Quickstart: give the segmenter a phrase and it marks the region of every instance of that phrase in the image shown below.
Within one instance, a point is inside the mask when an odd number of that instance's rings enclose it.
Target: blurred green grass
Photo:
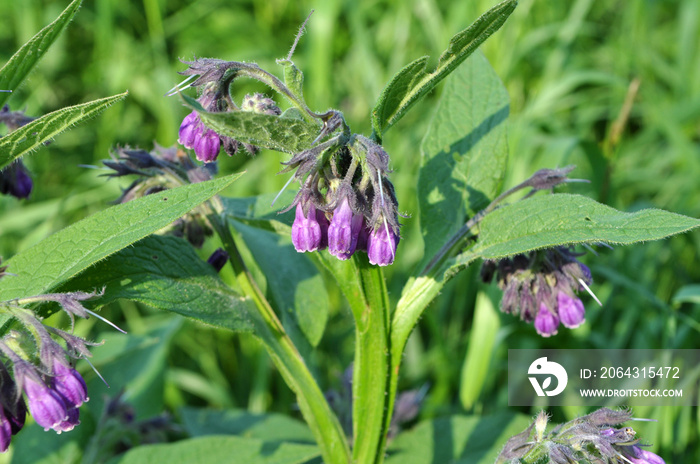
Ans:
[[[369,112],[384,83],[404,64],[427,53],[434,63],[452,36],[497,2],[489,1],[452,2],[431,0],[291,1],[86,0],[73,23],[9,104],[34,116],[65,106],[129,90],[131,96],[90,123],[67,133],[26,160],[38,185],[29,202],[0,197],[0,255],[7,257],[67,224],[100,209],[119,194],[117,181],[105,182],[79,164],[98,165],[114,144],[151,147],[154,142],[167,146],[176,143],[178,125],[186,112],[177,99],[163,96],[179,80],[180,60],[203,57],[253,61],[275,72],[275,59],[286,55],[297,30],[311,9],[316,9],[293,59],[305,74],[306,99],[312,109],[340,108],[355,132],[369,133]],[[546,2],[523,0],[505,26],[482,47],[511,95],[510,164],[505,185],[514,185],[539,168],[577,164],[574,176],[592,181],[567,188],[625,210],[654,207],[700,217],[700,3],[695,0],[656,1],[642,0]],[[506,407],[504,361],[507,348],[540,346],[574,348],[698,348],[700,306],[687,303],[671,305],[671,298],[682,286],[700,282],[700,234],[696,232],[666,241],[610,250],[599,248],[599,257],[586,256],[596,281],[594,289],[605,304],[601,309],[588,298],[586,326],[544,341],[530,327],[502,315],[490,372],[471,412],[492,412]],[[165,402],[171,408],[184,404],[234,405],[255,410],[288,410],[293,399],[252,338],[228,335],[186,323],[172,346]],[[402,384],[407,388],[432,384],[423,416],[459,411],[460,376],[474,311],[474,270],[457,277],[425,314],[407,349]],[[418,148],[440,90],[421,102],[385,139],[401,209],[413,216],[405,222],[399,261],[387,273],[392,299],[398,299],[402,284],[422,255],[415,190],[420,155]],[[698,462],[698,409],[661,408],[637,411],[639,416],[656,417],[662,423],[640,426],[649,430],[643,435],[675,462]],[[65,7],[67,0],[0,0],[0,61],[5,62],[16,49]],[[352,356],[352,327],[340,295],[330,295],[337,303],[322,344],[310,362],[324,388],[335,385]],[[252,160],[241,155],[221,159],[221,172],[249,171],[228,193],[239,197],[277,191],[287,179],[277,175],[283,156],[265,151]],[[636,79],[640,84],[624,126],[618,131],[612,129]],[[127,306],[126,324],[137,326],[150,310]],[[555,410],[555,418],[566,419],[582,411]],[[120,308],[109,309],[116,320],[125,319]],[[261,89],[244,83],[238,94]]]

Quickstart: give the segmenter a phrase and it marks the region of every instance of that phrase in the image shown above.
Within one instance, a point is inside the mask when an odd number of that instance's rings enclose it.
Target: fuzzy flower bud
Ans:
[[[10,444],[11,438],[13,434],[11,421],[6,417],[4,411],[0,407],[0,452],[6,452]]]
[[[335,210],[328,229],[328,249],[331,254],[342,260],[349,259],[355,251],[364,220],[362,215],[353,212],[346,196]]]
[[[399,239],[392,229],[385,226],[379,225],[370,234],[368,238],[368,252],[369,262],[376,265],[383,266],[392,264],[394,260]]]
[[[554,335],[558,332],[559,318],[548,309],[546,305],[542,303],[536,316],[535,315],[534,326],[536,330],[541,336],[547,337]]]
[[[66,404],[75,408],[79,407],[85,402],[89,400],[87,393],[87,387],[85,382],[81,375],[74,369],[61,362],[54,363],[53,380],[53,388],[66,399]]]
[[[33,183],[26,168],[21,161],[16,161],[0,172],[0,193],[11,195],[19,199],[24,199],[28,198],[33,188]]]
[[[62,396],[48,387],[41,379],[33,366],[25,362],[16,362],[14,368],[15,377],[27,396],[29,412],[37,423],[46,430],[59,426],[63,422],[68,418],[68,409]]]
[[[195,139],[194,146],[195,155],[198,160],[207,163],[215,161],[218,156],[220,148],[220,139],[218,134],[210,129],[202,132],[200,136]]]
[[[195,142],[198,136],[200,136],[202,131],[202,125],[196,112],[193,111],[185,117],[180,127],[179,132],[178,143],[182,144],[186,148],[190,149],[194,148]]]
[[[575,328],[581,325],[585,320],[585,310],[583,304],[580,299],[570,296],[565,291],[560,291],[557,296],[558,307],[557,307],[560,320],[563,325],[568,328]]]
[[[308,203],[308,213],[304,215],[304,209],[301,203],[298,203],[296,209],[295,220],[292,226],[292,241],[297,252],[310,252],[319,249],[322,241],[322,233],[316,212],[316,208],[312,203]]]

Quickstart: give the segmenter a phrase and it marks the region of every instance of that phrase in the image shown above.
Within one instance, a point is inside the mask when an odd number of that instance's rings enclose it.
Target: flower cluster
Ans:
[[[371,264],[383,266],[393,263],[399,241],[398,206],[393,186],[387,177],[389,156],[378,144],[360,135],[351,135],[347,143],[342,143],[339,137],[333,138],[328,142],[297,154],[288,162],[286,171],[296,168],[295,178],[299,180],[302,186],[290,208],[296,206],[295,220],[292,226],[292,242],[298,252],[308,252],[328,248],[329,253],[341,260],[349,259],[355,251],[366,251]]]
[[[308,109],[298,95],[287,88],[275,77],[253,64],[212,59],[200,59],[187,63],[190,67],[179,74],[190,76],[170,94],[188,87],[200,88],[199,104],[208,112],[228,112],[245,111],[272,116],[281,116],[281,111],[272,100],[260,94],[247,95],[239,108],[232,100],[229,90],[234,79],[242,75],[264,82],[291,100],[304,116],[319,123],[319,134],[309,148],[294,154],[281,172],[295,171],[291,180],[297,180],[301,187],[292,204],[285,211],[296,207],[295,218],[292,227],[292,242],[298,252],[309,252],[327,248],[330,254],[342,260],[348,259],[357,251],[367,251],[370,263],[383,266],[393,263],[399,239],[398,207],[393,185],[387,177],[389,157],[380,145],[368,138],[351,133],[341,113],[332,110],[319,115]],[[179,142],[188,148],[193,148],[199,160],[206,162],[215,161],[222,145],[227,153],[233,154],[242,143],[252,154],[256,148],[217,133],[205,126],[195,111],[186,116],[179,130]]]
[[[19,159],[0,171],[0,193],[13,196],[19,199],[24,199],[28,198],[33,188],[33,183],[28,171],[20,159]],[[25,115],[22,111],[11,112],[9,106],[5,105],[0,111],[0,123],[4,124],[11,132],[22,126],[36,119]]]
[[[666,464],[661,457],[645,449],[639,443],[635,430],[629,427],[620,426],[633,418],[628,410],[614,410],[603,408],[588,415],[575,419],[552,430],[549,434],[545,434],[549,417],[544,412],[540,413],[532,424],[525,430],[509,439],[497,459],[496,463],[526,464],[540,462],[550,462],[556,464],[568,464],[578,462],[591,462],[613,464],[631,463],[636,464]]]
[[[22,304],[55,301],[72,317],[76,316],[85,317],[93,313],[82,306],[81,301],[95,297],[97,293],[75,292],[71,293],[39,295],[28,299],[2,303],[3,309],[16,318],[24,328],[20,330],[13,330],[0,340],[0,353],[5,359],[0,362],[0,451],[6,451],[13,436],[23,428],[27,410],[38,424],[46,430],[52,429],[58,433],[69,431],[79,424],[79,407],[89,399],[85,381],[69,360],[91,356],[86,341],[69,333],[50,327],[44,326],[33,312],[24,308]],[[65,347],[55,341],[54,336],[63,340]],[[7,369],[11,366],[12,376]]]
[[[179,129],[178,142],[188,149],[193,149],[198,160],[207,163],[215,161],[222,147],[229,156],[235,155],[242,144],[250,154],[254,154],[258,151],[257,147],[248,143],[242,143],[230,137],[219,134],[205,126],[196,111],[192,111],[184,119]],[[212,112],[243,111],[279,116],[281,112],[273,100],[258,93],[245,96],[239,109],[227,93],[222,90],[223,86],[216,82],[209,82],[203,85],[201,96],[197,100],[205,111]]]
[[[216,164],[206,164],[202,167],[196,165],[184,151],[173,148],[166,149],[157,145],[151,153],[141,149],[118,148],[111,153],[112,159],[102,161],[105,165],[113,171],[106,176],[111,177],[119,177],[129,175],[139,176],[123,192],[117,203],[125,203],[134,199],[169,189],[188,182],[195,183],[210,180],[216,169]],[[213,232],[205,216],[198,209],[194,209],[171,224],[167,231],[176,236],[185,238],[194,246],[198,248],[202,246],[206,237],[211,236]]]
[[[486,260],[482,267],[482,279],[489,283],[495,274],[499,287],[504,291],[500,306],[503,312],[513,314],[528,322],[534,321],[534,327],[539,334],[546,337],[556,334],[560,323],[569,328],[576,328],[585,321],[585,309],[580,299],[575,296],[576,292],[587,289],[592,282],[590,270],[576,259],[577,255],[568,247],[557,247],[552,249],[540,250],[497,261],[493,260]]]

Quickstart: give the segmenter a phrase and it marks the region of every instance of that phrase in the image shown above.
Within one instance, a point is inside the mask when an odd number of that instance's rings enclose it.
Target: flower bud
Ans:
[[[295,216],[295,220],[292,226],[292,241],[297,252],[309,252],[317,250],[320,246],[322,241],[322,234],[321,227],[317,219],[316,208],[312,203],[308,203],[308,212],[305,216],[304,209],[301,202],[297,204]]]
[[[220,139],[217,133],[210,129],[205,129],[199,136],[195,138],[194,149],[197,160],[208,163],[216,160],[220,149]]]
[[[378,226],[370,234],[368,240],[368,252],[369,262],[375,265],[384,266],[392,264],[394,260],[399,239],[392,229],[382,225]]]
[[[11,195],[19,199],[24,199],[28,198],[33,188],[33,184],[28,172],[24,165],[21,161],[16,161],[0,172],[0,193]]]
[[[559,322],[559,318],[550,311],[544,303],[542,303],[534,321],[534,327],[539,334],[544,337],[548,337],[557,334]]]
[[[179,132],[178,143],[182,144],[186,148],[190,149],[194,148],[195,143],[197,136],[201,135],[203,127],[197,114],[196,111],[193,111],[185,117],[180,127]]]
[[[53,387],[66,401],[67,406],[71,406],[75,408],[79,407],[85,402],[89,400],[87,393],[87,387],[83,378],[75,369],[70,367],[59,361],[54,364],[53,381]]]
[[[344,260],[349,259],[355,251],[357,244],[360,232],[363,226],[364,220],[362,215],[353,212],[346,196],[335,210],[328,229],[328,248],[330,253],[339,259]]]
[[[214,251],[207,261],[217,271],[215,272],[220,272],[225,265],[229,258],[228,254],[223,248],[219,248]]]
[[[568,328],[575,328],[581,325],[585,319],[585,310],[582,301],[575,297],[570,296],[564,291],[559,291],[557,298],[558,305],[557,309],[560,320],[563,325]]]
[[[29,412],[37,423],[46,430],[56,427],[68,418],[68,409],[61,395],[47,387],[30,364],[23,362],[16,363],[14,367],[15,377],[27,396]]]

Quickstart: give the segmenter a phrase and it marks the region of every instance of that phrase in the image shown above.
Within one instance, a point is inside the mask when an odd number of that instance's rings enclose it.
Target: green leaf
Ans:
[[[278,234],[246,225],[234,221],[233,226],[242,237],[261,270],[268,280],[268,287],[286,331],[291,335],[299,330],[313,347],[319,343],[325,329],[329,311],[329,302],[322,276],[306,256],[297,252],[291,243],[291,233],[284,238]]]
[[[210,113],[205,111],[195,99],[182,95],[187,106],[197,111],[204,124],[218,133],[218,134],[231,137],[241,142],[250,143],[259,147],[294,154],[309,148],[320,131],[320,126],[295,117],[285,117],[242,111]]]
[[[460,388],[460,401],[465,409],[471,409],[481,394],[490,367],[496,344],[496,337],[500,324],[500,320],[498,311],[491,296],[484,292],[478,292],[476,300],[473,322],[469,338],[469,345],[461,373]]]
[[[630,244],[643,241],[657,240],[688,231],[700,226],[700,220],[657,209],[646,209],[632,213],[622,212],[583,196],[567,194],[539,195],[538,196],[499,208],[484,217],[479,227],[479,236],[476,244],[464,254],[465,258],[474,256],[484,258],[493,259],[526,252],[537,249],[569,244],[602,242],[612,244]]]
[[[673,304],[689,303],[700,304],[700,284],[692,284],[690,285],[686,285],[676,292],[672,299]]]
[[[0,280],[0,301],[36,295],[50,291],[95,263],[166,226],[196,206],[212,197],[235,181],[242,174],[233,174],[219,179],[188,185],[146,196],[133,201],[108,208],[57,232],[7,261],[9,271],[17,275]]]
[[[307,426],[302,422],[282,414],[255,414],[242,410],[234,409],[220,410],[202,409],[186,407],[181,409],[179,414],[183,426],[189,435],[194,437],[209,435],[238,435],[270,442],[282,442],[286,441],[300,443],[314,443],[313,435]]]
[[[294,219],[294,209],[280,214],[280,210],[283,209],[292,203],[296,193],[288,189],[283,192],[277,200],[274,206],[270,205],[278,194],[274,193],[263,194],[251,197],[239,197],[235,198],[227,197],[222,197],[221,199],[225,212],[228,217],[251,226],[266,230],[272,231],[282,235],[291,235],[291,225]]]
[[[0,169],[4,167],[16,159],[30,152],[39,148],[45,143],[51,141],[54,137],[73,126],[83,122],[97,115],[111,105],[125,98],[129,92],[70,107],[63,108],[43,116],[13,131],[0,139]]]
[[[148,237],[122,250],[89,268],[61,288],[61,291],[82,290],[105,287],[105,293],[101,298],[94,300],[94,304],[103,305],[118,299],[138,301],[156,308],[174,312],[201,322],[235,331],[252,331],[252,323],[248,317],[249,300],[243,298],[222,282],[213,267],[198,257],[190,244],[181,238],[157,235]]]
[[[436,113],[422,144],[422,155],[418,191],[421,227],[425,245],[424,266],[449,238],[472,216],[489,204],[501,189],[507,158],[506,122],[509,109],[508,92],[482,53],[475,53],[448,79]]]
[[[289,443],[275,444],[269,444],[260,440],[233,436],[208,436],[184,440],[173,443],[142,446],[131,450],[108,462],[112,464],[120,463],[129,464],[146,464],[159,463],[180,464],[229,464],[233,462],[249,464],[301,464],[319,455],[318,447],[311,445]]]
[[[0,89],[9,90],[16,90],[38,62],[45,54],[73,17],[81,5],[82,0],[74,0],[59,16],[54,22],[45,27],[20,48],[0,70]],[[0,92],[0,107],[3,106],[11,94]]]
[[[372,127],[377,136],[381,139],[387,129],[396,123],[405,113],[411,107],[431,90],[481,45],[484,41],[501,27],[517,5],[517,0],[506,0],[496,6],[477,19],[474,23],[464,30],[452,37],[448,47],[440,56],[436,69],[430,72],[426,69],[428,57],[422,57],[407,65],[396,74],[382,92],[372,112]]]
[[[502,414],[493,416],[452,416],[419,423],[414,429],[400,434],[389,447],[386,464],[430,464],[441,463],[462,464],[492,464],[508,438],[520,432],[529,425],[530,419],[523,415]]]

